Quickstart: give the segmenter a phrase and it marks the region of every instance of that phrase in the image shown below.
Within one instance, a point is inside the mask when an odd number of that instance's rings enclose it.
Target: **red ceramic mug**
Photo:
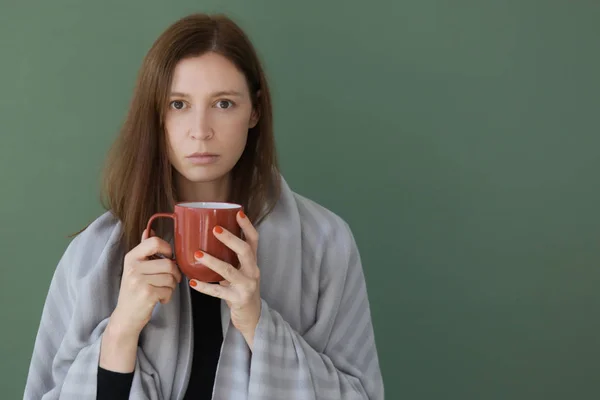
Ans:
[[[213,228],[218,225],[226,229],[241,238],[241,229],[236,219],[236,215],[243,208],[239,204],[216,202],[188,202],[175,204],[174,213],[156,213],[148,220],[147,229],[151,233],[151,225],[156,218],[167,217],[174,220],[174,240],[175,260],[182,273],[189,278],[205,282],[222,282],[223,277],[194,259],[194,252],[200,250],[232,265],[237,268],[239,264],[238,255],[216,238],[213,233]]]

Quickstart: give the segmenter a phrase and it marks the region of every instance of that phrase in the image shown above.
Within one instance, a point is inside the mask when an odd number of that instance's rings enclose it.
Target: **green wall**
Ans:
[[[0,263],[0,391],[7,400],[21,397],[38,322],[51,275],[69,240],[65,237],[99,215],[98,176],[104,155],[124,116],[139,64],[155,37],[174,20],[193,11],[226,11],[248,30],[264,60],[274,91],[277,140],[284,173],[293,188],[342,215],[353,227],[362,255],[388,399],[587,399],[600,397],[600,192],[598,174],[600,167],[600,52],[600,4],[596,1],[470,1],[466,0],[334,1],[67,1],[3,2],[0,7]]]

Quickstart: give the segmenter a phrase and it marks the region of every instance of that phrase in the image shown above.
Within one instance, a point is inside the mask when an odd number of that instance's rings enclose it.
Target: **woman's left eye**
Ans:
[[[218,108],[227,109],[232,107],[234,103],[228,100],[221,100],[216,103]]]

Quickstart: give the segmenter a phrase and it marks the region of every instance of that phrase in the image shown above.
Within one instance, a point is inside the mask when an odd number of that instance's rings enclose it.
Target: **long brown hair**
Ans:
[[[215,52],[227,58],[245,75],[254,107],[259,116],[258,124],[248,131],[247,145],[240,159],[231,172],[232,182],[230,201],[242,204],[246,213],[256,225],[272,210],[279,196],[280,184],[273,130],[271,97],[264,71],[255,50],[248,37],[237,24],[224,15],[193,14],[178,20],[164,31],[153,44],[142,63],[127,116],[117,139],[110,150],[103,175],[102,204],[122,222],[125,246],[128,251],[137,245],[151,215],[157,212],[171,211],[178,200],[173,177],[174,170],[168,159],[164,126],[164,116],[174,69],[177,63],[184,58],[198,56],[208,52]]]

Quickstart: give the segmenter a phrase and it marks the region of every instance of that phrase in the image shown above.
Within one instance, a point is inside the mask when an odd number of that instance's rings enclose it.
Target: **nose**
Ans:
[[[210,122],[210,119],[207,113],[201,112],[196,112],[191,122],[190,132],[190,136],[194,139],[201,140],[208,140],[214,136],[214,131]]]

